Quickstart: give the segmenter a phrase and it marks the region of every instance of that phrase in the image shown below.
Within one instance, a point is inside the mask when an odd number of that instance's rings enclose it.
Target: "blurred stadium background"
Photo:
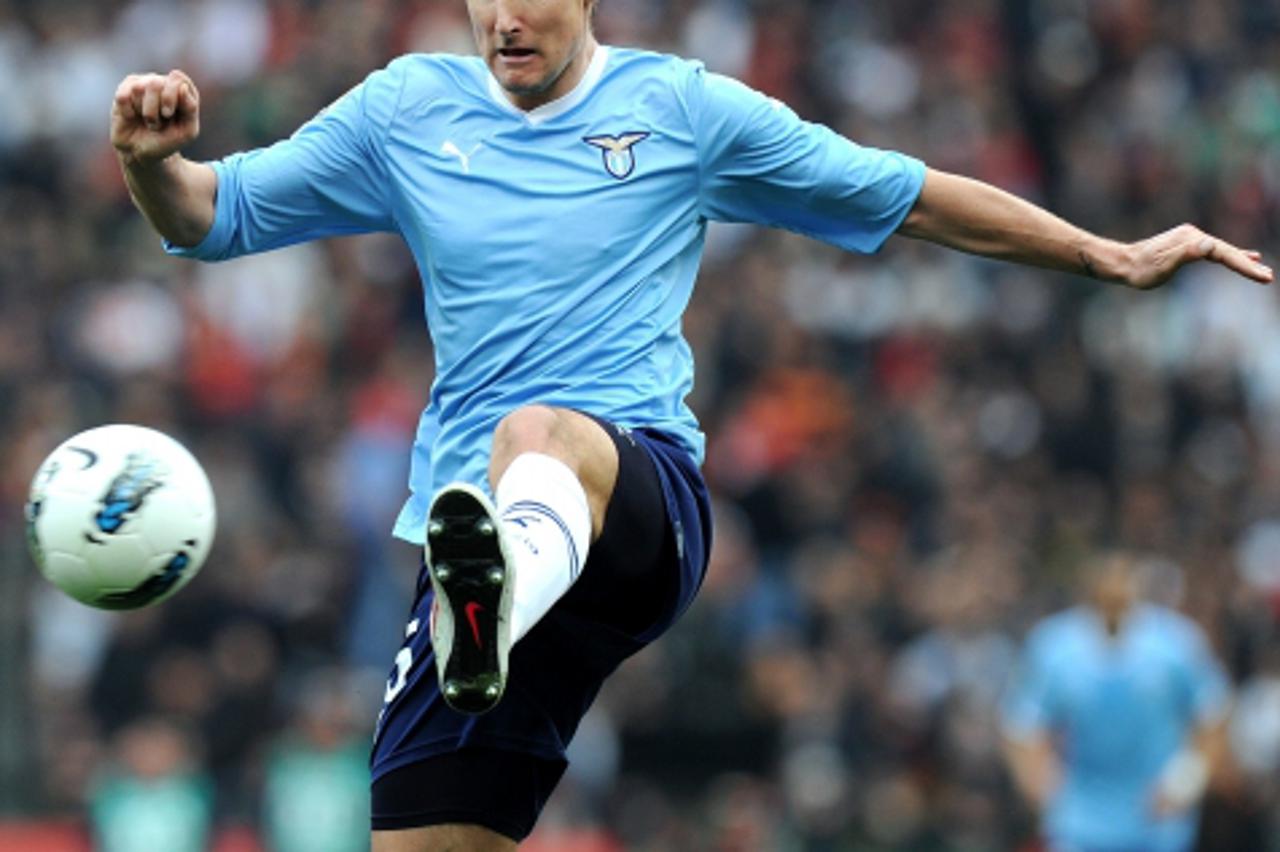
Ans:
[[[686,328],[701,366],[693,401],[711,438],[707,472],[719,499],[715,563],[699,600],[680,626],[613,678],[574,745],[575,762],[530,848],[666,850],[1029,849],[1035,826],[1000,765],[996,704],[1029,623],[1071,600],[1073,571],[1098,545],[1120,542],[1145,554],[1154,591],[1202,623],[1234,678],[1233,769],[1211,792],[1201,849],[1253,849],[1276,831],[1280,749],[1280,319],[1275,293],[1197,266],[1160,294],[1135,295],[1078,279],[991,264],[897,240],[877,259],[851,258],[789,235],[717,227]],[[389,237],[348,239],[206,268],[168,259],[126,196],[106,134],[111,93],[126,72],[184,67],[203,87],[204,133],[193,156],[212,157],[279,138],[400,51],[471,49],[461,0],[0,0],[0,850],[87,850],[91,824],[103,850],[343,852],[365,848],[367,740],[405,613],[417,555],[387,534],[403,492],[408,443],[432,374],[419,287],[407,253]],[[597,24],[604,41],[678,51],[741,78],[865,144],[896,148],[1035,199],[1095,231],[1131,239],[1189,220],[1275,258],[1280,220],[1280,2],[1254,0],[601,0]],[[220,536],[203,574],[173,601],[150,611],[114,616],[72,605],[39,579],[23,549],[22,503],[37,462],[69,433],[110,420],[145,423],[179,435],[208,466],[221,504]]]

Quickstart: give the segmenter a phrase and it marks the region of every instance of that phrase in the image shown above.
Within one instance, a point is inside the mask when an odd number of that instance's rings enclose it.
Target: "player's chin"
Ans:
[[[550,82],[546,80],[545,76],[527,73],[522,70],[518,72],[511,72],[496,74],[497,78],[505,90],[516,96],[529,97],[541,95],[550,87]]]
[[[500,54],[491,64],[492,73],[504,87],[517,94],[537,94],[548,86],[546,69],[537,55],[530,55],[517,62],[506,61]]]

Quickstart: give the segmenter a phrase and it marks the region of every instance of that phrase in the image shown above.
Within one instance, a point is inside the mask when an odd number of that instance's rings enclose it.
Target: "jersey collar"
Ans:
[[[511,102],[503,89],[491,72],[488,75],[488,87],[491,98],[507,111],[522,117],[530,124],[536,126],[563,114],[577,105],[588,95],[603,74],[609,51],[605,45],[598,44],[587,69],[578,83],[572,90],[558,98],[529,111],[522,110]]]

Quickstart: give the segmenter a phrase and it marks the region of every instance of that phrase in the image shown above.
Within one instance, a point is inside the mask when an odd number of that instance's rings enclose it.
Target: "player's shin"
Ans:
[[[549,455],[528,451],[516,457],[502,474],[496,488],[497,507],[514,562],[515,585],[510,619],[511,641],[516,642],[525,635],[568,590],[579,575],[586,560],[591,534],[591,517],[586,493],[579,479],[565,463]]]

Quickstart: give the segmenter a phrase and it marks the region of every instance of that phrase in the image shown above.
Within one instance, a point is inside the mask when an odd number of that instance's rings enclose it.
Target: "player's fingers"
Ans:
[[[179,69],[172,69],[166,77],[166,92],[172,91],[174,95],[174,106],[177,111],[193,107],[198,103],[198,94],[194,82],[186,73]]]
[[[114,105],[118,113],[126,120],[131,121],[136,118],[137,112],[134,105],[133,86],[131,80],[127,80],[117,88],[114,99]]]
[[[158,129],[160,117],[160,98],[162,85],[157,81],[147,85],[143,91],[139,113],[150,129]]]
[[[129,75],[122,80],[117,87],[114,94],[114,99],[116,103],[122,103],[132,99],[136,79],[135,75]]]
[[[132,79],[130,87],[131,97],[135,111],[141,116],[143,111],[143,105],[146,94],[149,89],[155,81],[154,75],[135,75]]]
[[[1244,276],[1261,283],[1270,283],[1273,279],[1273,269],[1261,262],[1260,255],[1252,258],[1249,253],[1222,240],[1206,235],[1197,245],[1197,252],[1200,257],[1220,264]]]
[[[117,88],[115,96],[115,103],[122,116],[130,120],[137,119],[141,106],[141,95],[144,89],[143,79],[136,75],[131,75],[123,80]]]
[[[1260,283],[1269,284],[1274,281],[1274,271],[1270,266],[1258,260],[1253,260],[1242,255],[1241,266],[1244,267],[1240,270],[1242,274]]]
[[[180,92],[185,82],[171,74],[165,80],[161,88],[159,96],[159,113],[161,119],[168,120],[174,116],[178,108]]]
[[[181,83],[184,83],[190,86],[194,89],[195,85],[191,77],[185,72],[180,69],[174,69],[169,72],[168,77]]]
[[[194,84],[188,78],[179,86],[179,110],[186,114],[192,115],[198,113],[199,105],[199,94]]]

